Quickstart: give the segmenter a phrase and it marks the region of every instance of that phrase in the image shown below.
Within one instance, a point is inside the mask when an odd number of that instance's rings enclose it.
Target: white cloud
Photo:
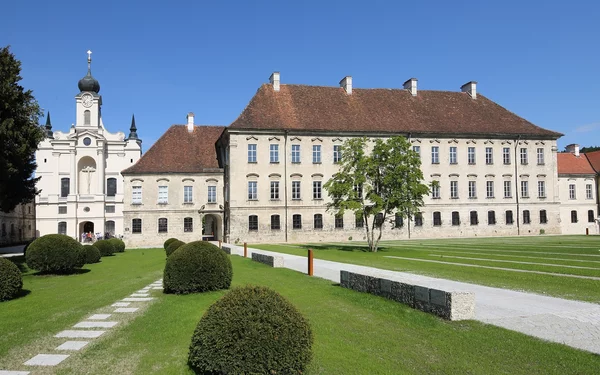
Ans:
[[[574,132],[579,133],[585,133],[593,131],[597,129],[600,129],[600,122],[596,122],[596,123],[589,124],[576,127],[574,130]]]

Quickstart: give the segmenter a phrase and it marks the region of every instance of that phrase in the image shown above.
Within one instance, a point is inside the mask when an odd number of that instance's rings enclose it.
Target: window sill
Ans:
[[[218,203],[216,202],[207,202],[207,204],[211,205],[215,205]]]
[[[521,196],[521,199],[528,199],[531,197],[527,196]]]
[[[278,164],[281,162],[277,161],[270,161],[270,164]]]
[[[144,204],[140,203],[131,203],[132,206],[141,206]]]
[[[459,199],[459,197],[451,197],[451,199]]]
[[[469,197],[470,200],[474,200],[478,198],[476,196],[474,197]]]
[[[441,163],[437,162],[433,162],[430,164],[438,164],[438,165]]]
[[[322,198],[313,198],[313,201],[321,201],[324,199]]]
[[[430,199],[441,199],[441,197],[433,197]]]
[[[302,199],[300,198],[292,198],[292,201],[302,201]]]
[[[258,201],[258,199],[249,199],[246,201]]]
[[[543,166],[546,164],[544,163],[537,163],[538,166]]]
[[[271,198],[270,201],[273,202],[278,202],[282,200],[278,198],[277,198]]]
[[[168,202],[158,202],[157,205],[168,205]]]
[[[474,162],[468,162],[468,165],[476,165],[476,163]]]
[[[316,162],[314,160],[312,164],[322,164],[322,162]]]
[[[543,200],[547,198],[546,196],[539,196],[538,198]]]
[[[504,196],[504,199],[511,199],[514,197],[510,196]]]
[[[292,161],[291,164],[301,164],[301,162],[296,162]]]
[[[184,202],[181,204],[186,205],[192,205],[195,203],[193,202]]]
[[[451,162],[448,164],[452,165],[456,165],[459,163],[455,162]]]
[[[248,164],[257,164],[257,162],[255,161],[248,161]]]
[[[486,199],[495,199],[495,197],[493,196],[490,196],[486,197]]]

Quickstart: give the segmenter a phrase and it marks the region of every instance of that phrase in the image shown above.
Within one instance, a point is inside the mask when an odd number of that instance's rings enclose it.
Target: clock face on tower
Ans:
[[[87,94],[87,93],[82,96],[82,103],[84,107],[91,107],[93,103],[93,98],[91,94]]]

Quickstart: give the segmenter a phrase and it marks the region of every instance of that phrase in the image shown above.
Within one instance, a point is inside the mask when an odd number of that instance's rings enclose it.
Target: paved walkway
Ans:
[[[600,305],[596,304],[576,301],[472,284],[368,267],[315,259],[314,264],[314,276],[340,283],[340,269],[352,272],[439,289],[458,291],[470,291],[475,293],[476,305],[475,320],[512,330],[543,339],[600,354]],[[307,272],[307,258],[298,256],[248,248],[248,258],[254,252],[264,254],[284,257],[284,267],[305,273]],[[232,249],[232,254],[243,255],[243,247],[228,244]]]

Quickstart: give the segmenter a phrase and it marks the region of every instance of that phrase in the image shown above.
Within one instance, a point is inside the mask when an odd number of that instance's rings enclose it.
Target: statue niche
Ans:
[[[78,182],[79,194],[95,194],[97,185],[96,181],[97,177],[96,163],[94,159],[88,156],[85,156],[80,159],[78,163]]]

